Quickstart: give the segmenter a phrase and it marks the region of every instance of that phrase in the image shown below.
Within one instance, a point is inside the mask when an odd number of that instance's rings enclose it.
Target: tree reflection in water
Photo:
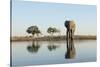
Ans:
[[[40,47],[40,44],[39,46],[38,41],[35,42],[33,41],[31,46],[27,46],[27,50],[31,53],[37,53]]]
[[[69,40],[66,44],[67,48],[66,46],[67,52],[65,54],[65,59],[71,59],[75,58],[76,53],[75,50],[74,43],[73,39],[69,39]]]
[[[52,41],[50,41],[48,46],[47,46],[49,51],[51,51],[56,50],[59,46],[54,44],[54,42]]]

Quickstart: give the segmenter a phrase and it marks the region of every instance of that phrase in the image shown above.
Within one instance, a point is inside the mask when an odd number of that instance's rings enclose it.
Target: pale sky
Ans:
[[[74,20],[76,21],[76,25],[77,27],[75,33],[75,34],[92,35],[96,35],[96,25],[97,27],[96,23],[97,25],[96,17],[97,19],[96,14],[96,6],[94,5],[81,5],[71,4],[55,3],[45,3],[41,2],[25,1],[18,1],[13,0],[12,5],[12,36],[15,36],[28,35],[26,31],[26,29],[30,26],[37,25],[41,31],[44,35],[47,35],[47,28],[50,26],[55,27],[59,29],[60,29],[61,33],[65,35],[66,30],[64,26],[65,19],[66,20]]]

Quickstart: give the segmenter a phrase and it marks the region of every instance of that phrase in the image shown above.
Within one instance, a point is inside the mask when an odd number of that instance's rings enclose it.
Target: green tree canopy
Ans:
[[[57,33],[61,31],[54,27],[49,27],[47,30],[48,33],[51,34]]]
[[[38,28],[37,26],[32,26],[28,27],[29,28],[25,31],[28,33],[33,35],[33,37],[36,33],[37,35],[41,33],[41,32]]]

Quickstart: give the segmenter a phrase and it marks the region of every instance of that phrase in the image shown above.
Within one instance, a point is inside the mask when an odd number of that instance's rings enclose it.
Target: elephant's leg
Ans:
[[[73,38],[71,38],[71,51],[73,48]]]
[[[69,40],[71,36],[71,34],[70,29],[69,31]]]
[[[66,31],[66,39],[68,42],[68,31]]]
[[[68,34],[67,43],[67,48],[70,49],[70,31],[68,29],[68,33],[67,31]]]
[[[70,31],[71,38],[70,39],[70,48],[72,51],[72,47],[73,35],[72,28]]]
[[[67,49],[69,47],[68,44],[68,40],[69,42],[68,38],[69,32],[67,30],[66,35],[68,36],[66,37],[67,41]]]
[[[71,30],[71,40],[73,40],[73,30]]]

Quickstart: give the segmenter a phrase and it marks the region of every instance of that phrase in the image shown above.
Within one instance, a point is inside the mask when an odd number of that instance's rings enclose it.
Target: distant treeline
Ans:
[[[26,36],[16,37],[18,36],[14,37],[10,37],[12,38],[9,40],[14,41],[51,41],[49,40],[55,41],[66,40],[66,36],[65,35],[62,35],[58,36],[50,36],[36,37],[30,36]],[[96,36],[92,35],[74,35],[74,39],[77,40],[96,40]]]

